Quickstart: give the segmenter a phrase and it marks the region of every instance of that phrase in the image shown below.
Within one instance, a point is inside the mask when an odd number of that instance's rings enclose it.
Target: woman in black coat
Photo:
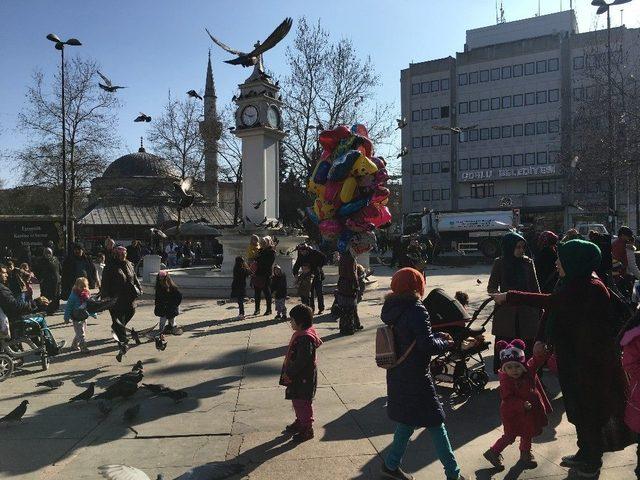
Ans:
[[[534,259],[536,273],[540,286],[541,293],[552,293],[558,280],[558,274],[556,266],[556,262],[558,258],[557,248],[558,236],[554,233],[550,231],[546,231],[541,233],[538,239],[538,252]]]
[[[96,270],[94,265],[84,251],[82,245],[76,244],[73,249],[73,253],[67,256],[64,261],[62,267],[61,295],[61,299],[67,299],[77,278],[85,276],[88,280],[90,289],[96,288],[97,280]]]
[[[255,294],[255,308],[254,315],[259,315],[261,298],[262,294],[264,294],[267,306],[264,316],[272,315],[272,298],[270,285],[273,267],[275,260],[275,249],[271,237],[266,236],[261,239],[261,247],[256,258],[256,271],[252,280]]]
[[[166,334],[181,335],[184,331],[175,323],[175,317],[179,315],[179,306],[182,300],[182,295],[177,286],[173,281],[167,271],[161,270],[157,276],[155,290],[155,302],[154,315],[160,317],[159,328],[161,334]]]
[[[428,312],[420,300],[424,296],[425,284],[423,275],[415,269],[403,268],[394,274],[391,283],[392,292],[385,300],[381,315],[382,321],[393,328],[397,358],[407,355],[404,360],[392,369],[387,370],[387,412],[390,419],[398,422],[393,441],[382,468],[382,474],[389,478],[414,478],[401,471],[399,466],[409,440],[415,429],[424,427],[428,429],[440,460],[444,467],[447,479],[456,480],[464,480],[452,450],[444,423],[444,413],[436,392],[429,370],[431,356],[443,353],[453,345],[451,337],[446,334],[434,334],[431,329]]]

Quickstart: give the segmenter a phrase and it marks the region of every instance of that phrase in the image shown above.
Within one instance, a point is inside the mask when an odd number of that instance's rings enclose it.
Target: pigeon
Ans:
[[[141,112],[140,111],[140,115],[134,119],[134,122],[151,122],[151,117]]]
[[[191,189],[193,182],[193,177],[187,177],[177,182],[173,183],[174,188],[178,197],[179,208],[186,208],[190,207],[193,203],[195,199],[193,194],[188,193]]]
[[[106,480],[150,480],[150,477],[144,472],[136,468],[124,465],[104,465],[99,467],[98,466],[98,471]],[[164,478],[160,473],[155,480],[163,480]]]
[[[175,480],[221,480],[229,478],[242,472],[245,468],[242,464],[220,461],[208,463],[191,469],[176,478]],[[108,480],[150,480],[150,477],[143,471],[136,468],[124,465],[105,465],[98,467],[99,473]],[[155,480],[164,480],[163,474],[158,474]]]
[[[398,118],[400,119],[396,119],[397,125],[396,130],[399,129],[401,129],[407,126],[408,122],[407,122],[406,118]]]
[[[203,99],[196,91],[192,89],[187,92],[186,92],[189,97],[196,98],[200,100],[204,100]]]
[[[100,83],[98,83],[99,87],[104,90],[111,93],[115,92],[119,89],[126,88],[128,87],[123,86],[113,85],[110,79],[105,76],[101,72],[97,71],[98,75],[101,77],[104,82],[104,84]]]
[[[136,362],[131,371],[134,372],[139,371],[143,371],[143,364],[140,360]]]
[[[138,332],[133,328],[131,328],[131,332],[130,333],[132,338],[136,344],[137,345],[141,345],[142,341],[141,343]]]
[[[115,383],[130,382],[138,384],[142,381],[144,375],[142,370],[137,370],[135,371],[128,372],[119,376]]]
[[[267,201],[266,197],[264,200],[257,202],[253,202],[252,204],[253,208],[257,210],[259,207]]]
[[[167,342],[163,334],[159,335],[155,338],[155,346],[157,350],[163,351],[165,350],[167,346]]]
[[[245,216],[245,221],[250,224],[254,224],[253,223],[251,220],[248,216]]]
[[[125,410],[125,411],[123,415],[123,420],[126,422],[132,422],[137,417],[139,413],[141,408],[141,404],[137,404]]]
[[[70,399],[69,402],[73,402],[77,401],[84,400],[87,402],[93,397],[95,390],[95,382],[91,382],[86,390]]]
[[[0,423],[4,423],[15,422],[20,421],[26,412],[29,401],[25,400],[20,403],[21,404],[8,414],[0,419]]]
[[[408,155],[409,151],[407,147],[402,147],[401,151],[397,154],[396,158],[401,158],[407,155]]]
[[[99,394],[96,398],[99,399],[103,399],[112,400],[119,397],[127,398],[135,394],[138,389],[137,383],[130,381],[119,381],[114,384],[109,386],[103,393]]]
[[[479,279],[476,280],[477,285],[483,284],[481,283],[483,282]]]
[[[142,385],[149,390],[154,393],[158,394],[167,388],[163,385],[159,384],[145,384],[143,383]]]
[[[105,418],[107,416],[111,413],[113,407],[112,406],[110,401],[106,400],[102,400],[98,402],[98,408]]]
[[[41,382],[36,384],[37,387],[47,387],[52,390],[61,387],[65,383],[61,380],[45,380],[47,381]]]

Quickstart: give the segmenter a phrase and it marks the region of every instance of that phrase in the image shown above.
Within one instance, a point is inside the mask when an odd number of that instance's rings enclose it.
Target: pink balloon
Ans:
[[[324,199],[327,201],[334,201],[338,200],[339,194],[342,188],[343,182],[339,181],[327,181],[325,186],[325,190]]]
[[[345,223],[350,230],[354,232],[361,232],[370,231],[374,229],[375,225],[369,222],[359,220],[352,218],[348,218]]]
[[[388,224],[391,220],[391,216],[390,212],[386,206],[382,206],[377,204],[372,204],[365,208],[367,208],[366,212],[364,212],[365,216],[365,221],[372,223],[376,228],[382,225]]]
[[[381,185],[385,183],[389,178],[388,172],[383,168],[384,169],[379,169],[376,173],[374,179],[374,183]]]
[[[319,227],[320,231],[323,236],[329,237],[333,237],[338,236],[341,232],[343,228],[342,224],[337,220],[325,220],[319,223]]]
[[[389,189],[385,187],[379,186],[374,193],[371,201],[375,204],[380,203],[389,197],[390,193]]]

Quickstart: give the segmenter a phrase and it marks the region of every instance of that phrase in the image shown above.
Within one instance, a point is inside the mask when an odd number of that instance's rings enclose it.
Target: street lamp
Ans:
[[[70,38],[65,42],[61,41],[57,35],[51,33],[46,36],[47,39],[55,43],[55,48],[61,52],[61,112],[62,134],[62,167],[63,213],[63,225],[64,247],[65,255],[68,254],[69,244],[69,227],[67,201],[66,168],[66,137],[65,114],[65,92],[64,59],[64,45],[74,46],[78,46],[82,45],[80,41],[74,38]]]
[[[614,5],[622,5],[630,2],[632,0],[618,0],[608,3],[604,0],[592,0],[591,4],[597,8],[596,14],[600,15],[606,12],[607,16],[607,66],[608,108],[608,138],[609,142],[607,167],[609,171],[608,186],[608,208],[609,212],[608,219],[608,225],[611,233],[615,231],[616,223],[615,173],[613,167],[613,135],[612,102],[612,85],[611,62],[611,32],[610,7]]]

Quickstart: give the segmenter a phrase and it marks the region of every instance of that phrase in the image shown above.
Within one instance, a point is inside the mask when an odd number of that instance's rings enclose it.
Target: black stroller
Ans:
[[[436,384],[445,383],[450,383],[457,396],[467,396],[474,392],[479,392],[483,390],[488,382],[488,376],[485,370],[485,363],[482,353],[489,349],[490,343],[484,340],[485,326],[491,318],[492,314],[479,326],[473,325],[485,307],[491,302],[492,298],[486,299],[471,316],[459,302],[445,293],[442,289],[438,288],[431,291],[423,302],[430,315],[433,330],[439,332],[445,332],[451,335],[454,341],[453,349],[432,359],[429,367]]]

